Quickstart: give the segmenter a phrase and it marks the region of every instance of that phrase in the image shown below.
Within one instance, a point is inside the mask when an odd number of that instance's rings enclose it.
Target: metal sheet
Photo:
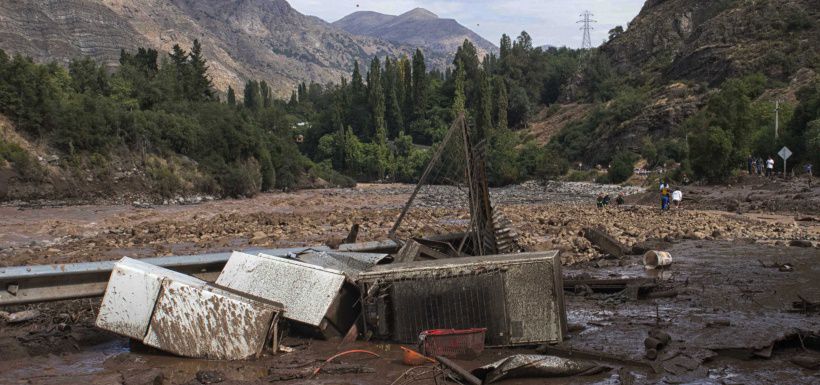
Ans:
[[[234,252],[216,282],[219,285],[283,304],[286,310],[285,317],[312,326],[319,327],[329,308],[338,295],[345,281],[344,272],[324,268],[303,262],[261,254],[256,255]]]
[[[387,262],[393,259],[389,254],[369,253],[341,252],[336,252],[320,251],[318,252],[311,252],[298,255],[299,261],[330,269],[341,271],[353,279],[361,272],[377,264]]]
[[[193,285],[204,286],[204,281],[147,263],[129,258],[124,258],[115,264],[96,321],[96,325],[103,329],[136,339],[142,340],[148,329],[153,309],[161,288],[163,281],[170,278]]]
[[[352,244],[341,244],[338,249],[339,251],[354,252],[366,252],[375,253],[380,252],[389,253],[393,253],[397,251],[400,245],[396,242],[392,240],[386,240],[382,241],[375,241]]]
[[[509,266],[505,274],[504,285],[504,290],[507,295],[506,303],[510,326],[510,343],[515,344],[523,344],[547,341],[558,341],[562,340],[561,315],[560,304],[554,300],[557,295],[556,290],[563,292],[563,285],[558,285],[550,279],[554,276],[552,265],[548,263],[535,263],[537,264],[515,265]],[[538,281],[539,285],[525,284]],[[547,325],[554,325],[558,327],[544,327]]]
[[[191,285],[181,281],[167,279],[163,283],[144,343],[150,346],[181,356],[199,358],[237,360],[257,356],[262,353],[269,335],[276,335],[275,329],[278,314],[281,309],[272,304],[258,301],[216,288]]]

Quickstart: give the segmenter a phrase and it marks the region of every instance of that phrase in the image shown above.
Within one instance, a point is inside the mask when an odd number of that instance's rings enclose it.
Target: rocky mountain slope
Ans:
[[[718,84],[727,78],[761,71],[770,78],[786,81],[801,68],[814,65],[820,57],[820,28],[820,3],[816,0],[762,0],[756,1],[734,0],[699,1],[694,0],[648,0],[639,14],[629,25],[627,31],[613,39],[601,48],[612,60],[618,69],[627,73],[639,71],[664,81],[689,80]]]
[[[820,3],[816,0],[758,0],[754,1],[734,0],[701,1],[695,0],[648,0],[637,17],[629,23],[627,29],[600,47],[600,52],[606,56],[616,74],[645,95],[646,99],[639,113],[607,129],[602,128],[591,137],[588,150],[594,152],[611,152],[614,147],[639,150],[642,137],[663,138],[676,130],[682,122],[699,111],[713,91],[728,79],[755,73],[763,73],[776,88],[765,93],[762,98],[792,100],[796,90],[816,79],[820,61]],[[535,136],[542,140],[568,124],[562,120],[560,127],[545,118],[537,119],[532,126]],[[574,94],[565,96],[565,103],[585,102]],[[574,116],[575,121],[587,120],[591,115]]]
[[[352,35],[317,18],[304,15],[296,11],[284,0],[239,0],[233,1],[209,0],[56,0],[32,1],[10,0],[0,2],[0,49],[33,57],[37,61],[55,61],[65,63],[77,56],[89,56],[113,66],[117,64],[121,48],[130,49],[145,46],[168,52],[176,42],[187,49],[195,38],[201,40],[216,88],[224,90],[230,85],[240,89],[246,79],[265,79],[280,96],[287,96],[299,81],[334,82],[351,72],[354,61],[367,62],[374,56],[412,54],[416,45],[398,44],[375,38]],[[432,53],[427,55],[431,66],[444,66],[448,61],[445,55]]]
[[[442,19],[435,14],[423,8],[417,8],[399,16],[389,15],[367,11],[355,12],[333,23],[333,25],[355,35],[376,37],[395,42],[426,47],[442,53],[453,53],[467,38],[478,48],[480,56],[498,51],[497,47],[471,30],[452,19]]]

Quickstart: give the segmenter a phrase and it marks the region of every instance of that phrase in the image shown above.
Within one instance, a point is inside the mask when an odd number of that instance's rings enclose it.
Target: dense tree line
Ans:
[[[244,104],[237,107],[235,91],[228,90],[227,103],[219,102],[208,74],[208,66],[197,40],[188,53],[177,44],[169,55],[161,55],[153,49],[140,49],[135,52],[122,52],[118,69],[112,73],[90,59],[76,59],[65,68],[53,63],[40,65],[20,56],[10,57],[0,50],[0,111],[12,120],[22,132],[39,141],[45,141],[65,153],[69,162],[90,158],[109,158],[123,153],[142,154],[144,163],[148,153],[161,157],[175,155],[194,160],[205,177],[197,180],[195,190],[233,196],[251,195],[258,191],[296,186],[306,173],[318,173],[330,180],[338,177],[332,171],[319,169],[301,154],[290,136],[293,117],[287,116],[287,103],[274,100],[269,86],[264,82],[249,82],[244,91]],[[185,182],[158,163],[142,164],[157,183],[157,191],[171,195],[181,189]]]
[[[389,179],[401,181],[415,181],[430,155],[428,147],[437,145],[458,113],[465,112],[477,144],[486,145],[491,182],[495,184],[511,183],[536,176],[556,176],[566,170],[566,162],[555,153],[535,144],[520,129],[525,127],[537,105],[556,103],[564,86],[577,71],[581,53],[567,49],[548,49],[534,48],[530,37],[525,31],[514,41],[505,35],[502,39],[500,55],[490,54],[480,59],[475,46],[466,40],[456,53],[452,66],[444,71],[427,70],[422,50],[418,50],[410,57],[372,59],[364,75],[357,62],[350,80],[343,78],[337,85],[301,85],[291,98],[289,106],[311,124],[304,132],[305,142],[300,148],[316,162],[324,163],[359,180]]]

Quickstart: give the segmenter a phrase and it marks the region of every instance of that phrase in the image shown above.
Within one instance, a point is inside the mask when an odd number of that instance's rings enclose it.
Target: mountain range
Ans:
[[[301,82],[338,82],[341,76],[350,76],[355,60],[364,67],[374,57],[410,55],[419,47],[423,48],[429,66],[442,68],[451,62],[454,51],[447,48],[463,36],[470,36],[478,42],[477,36],[451,20],[433,19],[419,10],[411,12],[401,25],[405,33],[411,33],[413,20],[418,20],[419,26],[432,22],[447,26],[447,31],[457,31],[456,35],[447,35],[439,41],[429,35],[422,40],[377,38],[348,32],[318,18],[301,14],[283,0],[45,0],[39,1],[5,0],[0,3],[0,49],[29,56],[40,62],[54,61],[64,64],[79,56],[89,56],[112,67],[117,65],[121,50],[147,47],[167,52],[178,42],[185,50],[190,47],[194,39],[200,39],[215,87],[223,92],[229,85],[240,90],[245,81],[251,79],[266,80],[278,96],[285,97]]]
[[[481,57],[489,53],[497,53],[499,49],[495,45],[453,19],[444,19],[423,8],[417,8],[397,16],[368,11],[355,12],[331,24],[355,35],[379,38],[398,43],[424,47],[446,54],[454,53],[465,39],[470,40],[476,47]]]

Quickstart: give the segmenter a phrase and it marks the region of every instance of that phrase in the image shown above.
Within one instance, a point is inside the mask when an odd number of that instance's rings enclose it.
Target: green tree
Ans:
[[[349,98],[351,105],[349,112],[345,120],[347,124],[353,128],[355,133],[364,137],[369,137],[368,128],[369,128],[370,110],[368,96],[368,92],[364,84],[362,76],[360,72],[358,62],[354,62],[354,67],[350,85],[350,93]]]
[[[261,106],[265,108],[271,107],[272,99],[273,101],[272,91],[268,85],[265,81],[259,81],[259,88],[261,99]]]
[[[428,84],[426,66],[424,55],[420,49],[417,49],[412,59],[413,69],[412,74],[413,112],[414,120],[425,119],[427,108]]]
[[[179,44],[175,44],[172,51],[169,55],[171,60],[173,73],[173,83],[171,86],[174,93],[173,98],[182,98],[187,95],[190,95],[188,86],[189,72],[188,53],[181,48]]]
[[[711,126],[702,131],[690,136],[690,144],[692,151],[691,160],[693,169],[696,174],[713,182],[720,182],[732,174],[732,171],[736,169],[736,165],[732,159],[733,145],[730,133],[719,127]]]
[[[495,89],[497,94],[496,99],[497,104],[496,113],[497,128],[500,130],[504,130],[508,129],[508,117],[507,119],[509,103],[506,85],[502,77],[495,77]]]
[[[103,66],[99,65],[90,58],[72,60],[69,66],[69,74],[72,80],[72,86],[76,92],[83,93],[87,92],[97,95],[108,95],[110,91],[109,77]]]
[[[260,92],[259,81],[251,80],[246,83],[244,90],[244,106],[249,109],[253,111],[258,111],[262,106],[262,98]]]
[[[615,184],[624,182],[630,178],[633,174],[635,161],[640,157],[636,154],[629,151],[621,151],[614,156],[608,171],[608,181]]]
[[[188,65],[189,69],[187,82],[188,84],[189,100],[198,101],[211,100],[214,96],[212,82],[207,73],[208,69],[207,63],[202,54],[202,49],[201,45],[197,39],[195,39],[188,60]]]
[[[230,86],[229,87],[227,93],[227,104],[231,106],[235,106],[236,104],[236,97],[234,89]]]
[[[403,79],[403,95],[402,100],[403,118],[405,125],[410,125],[414,119],[414,96],[413,73],[413,64],[407,57],[403,56],[399,62]]]
[[[376,143],[386,143],[385,102],[385,98],[381,76],[381,66],[378,57],[372,60],[368,77],[368,99],[371,110],[372,118],[372,137]]]
[[[466,74],[464,68],[459,61],[456,65],[455,86],[455,90],[452,110],[455,116],[466,111],[465,81]]]
[[[400,132],[404,131],[404,123],[399,96],[398,87],[400,77],[397,67],[397,62],[386,58],[385,62],[384,77],[383,75],[386,104],[386,118],[389,136],[395,138]]]
[[[493,128],[492,115],[492,93],[490,86],[488,75],[482,71],[479,72],[480,82],[478,97],[478,101],[476,104],[476,124],[479,135],[477,139],[486,138],[492,129]]]

